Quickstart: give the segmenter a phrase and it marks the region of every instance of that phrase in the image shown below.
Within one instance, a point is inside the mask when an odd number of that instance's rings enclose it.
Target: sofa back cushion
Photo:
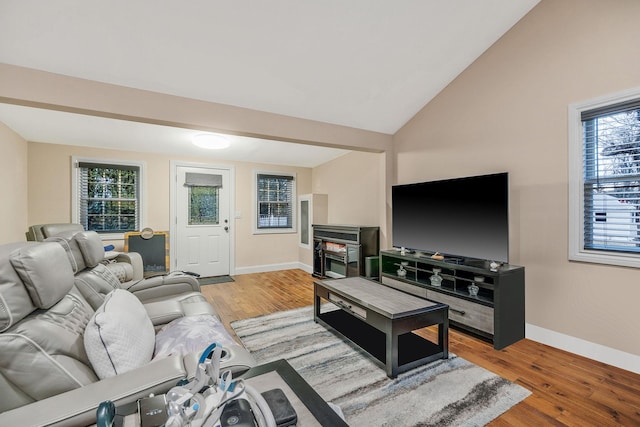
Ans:
[[[42,242],[15,249],[10,255],[11,264],[20,277],[25,286],[34,305],[39,308],[48,309],[62,299],[72,288],[74,281],[74,274],[64,249],[58,244],[51,242]]]
[[[84,343],[87,354],[95,372],[102,379],[117,375],[137,368],[150,362],[153,355],[155,343],[155,333],[154,328],[142,304],[133,294],[125,290],[117,289],[106,296],[103,304],[98,308],[87,326],[84,336]]]
[[[79,272],[75,277],[75,283],[77,287],[92,307],[96,310],[102,305],[107,295],[116,289],[120,289],[121,284],[112,271],[102,264],[99,264],[93,268]]]
[[[87,267],[84,260],[82,253],[78,244],[73,237],[77,232],[64,232],[55,236],[49,237],[44,240],[46,242],[55,242],[61,245],[66,252],[74,273],[84,270]]]
[[[95,231],[82,231],[75,234],[73,238],[77,243],[79,247],[87,267],[94,267],[104,260],[105,254],[104,246],[100,237]]]

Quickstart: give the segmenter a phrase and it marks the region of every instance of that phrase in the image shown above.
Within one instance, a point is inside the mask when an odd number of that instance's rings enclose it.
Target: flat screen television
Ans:
[[[463,262],[467,258],[508,263],[509,242],[508,195],[508,173],[493,174],[410,184],[392,186],[392,243],[394,247],[431,254],[437,252],[454,260]]]

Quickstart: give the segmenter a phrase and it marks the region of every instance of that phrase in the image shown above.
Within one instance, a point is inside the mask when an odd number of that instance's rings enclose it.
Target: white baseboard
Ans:
[[[636,373],[640,374],[640,356],[618,350],[550,330],[530,324],[526,324],[525,334],[527,339],[535,341],[610,365]]]
[[[238,275],[256,273],[269,272],[282,270],[295,269],[301,269],[311,274],[313,270],[311,266],[298,262],[290,262],[292,263],[287,263],[264,265],[253,266],[243,267],[236,267],[234,274]]]
[[[310,274],[314,273],[313,272],[313,268],[312,266],[301,263],[298,263],[298,268]]]

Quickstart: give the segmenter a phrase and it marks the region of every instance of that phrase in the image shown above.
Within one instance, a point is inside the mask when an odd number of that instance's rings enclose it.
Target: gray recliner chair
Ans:
[[[108,266],[116,275],[122,283],[126,284],[127,282],[141,280],[144,276],[144,269],[141,255],[135,252],[107,252],[101,251],[102,257],[100,262]],[[49,224],[40,224],[30,226],[26,234],[27,241],[46,241],[59,236],[68,238],[79,232],[85,232],[84,228],[81,224],[73,223],[51,223]],[[103,243],[100,241],[101,247]]]
[[[171,329],[175,321],[156,331],[160,321],[152,322],[144,305],[128,291],[116,289],[106,295],[101,305],[95,310],[74,283],[74,273],[66,252],[58,242],[22,243],[0,245],[0,397],[0,425],[89,425],[95,422],[97,408],[101,401],[112,400],[117,406],[134,402],[141,397],[166,392],[180,379],[193,376],[201,350],[187,353],[178,351],[153,358],[160,334]],[[237,372],[250,368],[255,362],[249,353],[231,340],[225,344],[226,356],[222,364]],[[214,319],[209,308],[203,314],[193,310],[191,317],[179,317],[177,321],[189,318],[191,327],[204,319]],[[158,311],[164,303],[170,310],[177,309],[171,300],[151,302]],[[200,343],[202,348],[209,343]]]
[[[201,301],[210,306],[200,291],[200,285],[195,277],[180,272],[176,272],[144,279],[132,280],[123,280],[120,276],[120,266],[103,262],[104,252],[101,239],[95,231],[81,231],[79,232],[60,233],[44,240],[48,242],[55,242],[61,245],[65,250],[74,273],[76,286],[94,309],[102,304],[106,295],[115,289],[124,289],[132,293],[144,303],[149,303],[169,300],[191,302]]]

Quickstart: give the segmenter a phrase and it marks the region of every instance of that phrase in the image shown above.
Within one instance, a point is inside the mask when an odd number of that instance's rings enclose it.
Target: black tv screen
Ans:
[[[447,257],[480,259],[508,263],[508,173],[494,174],[392,186],[392,243],[394,247],[423,252],[430,254],[437,252]]]

